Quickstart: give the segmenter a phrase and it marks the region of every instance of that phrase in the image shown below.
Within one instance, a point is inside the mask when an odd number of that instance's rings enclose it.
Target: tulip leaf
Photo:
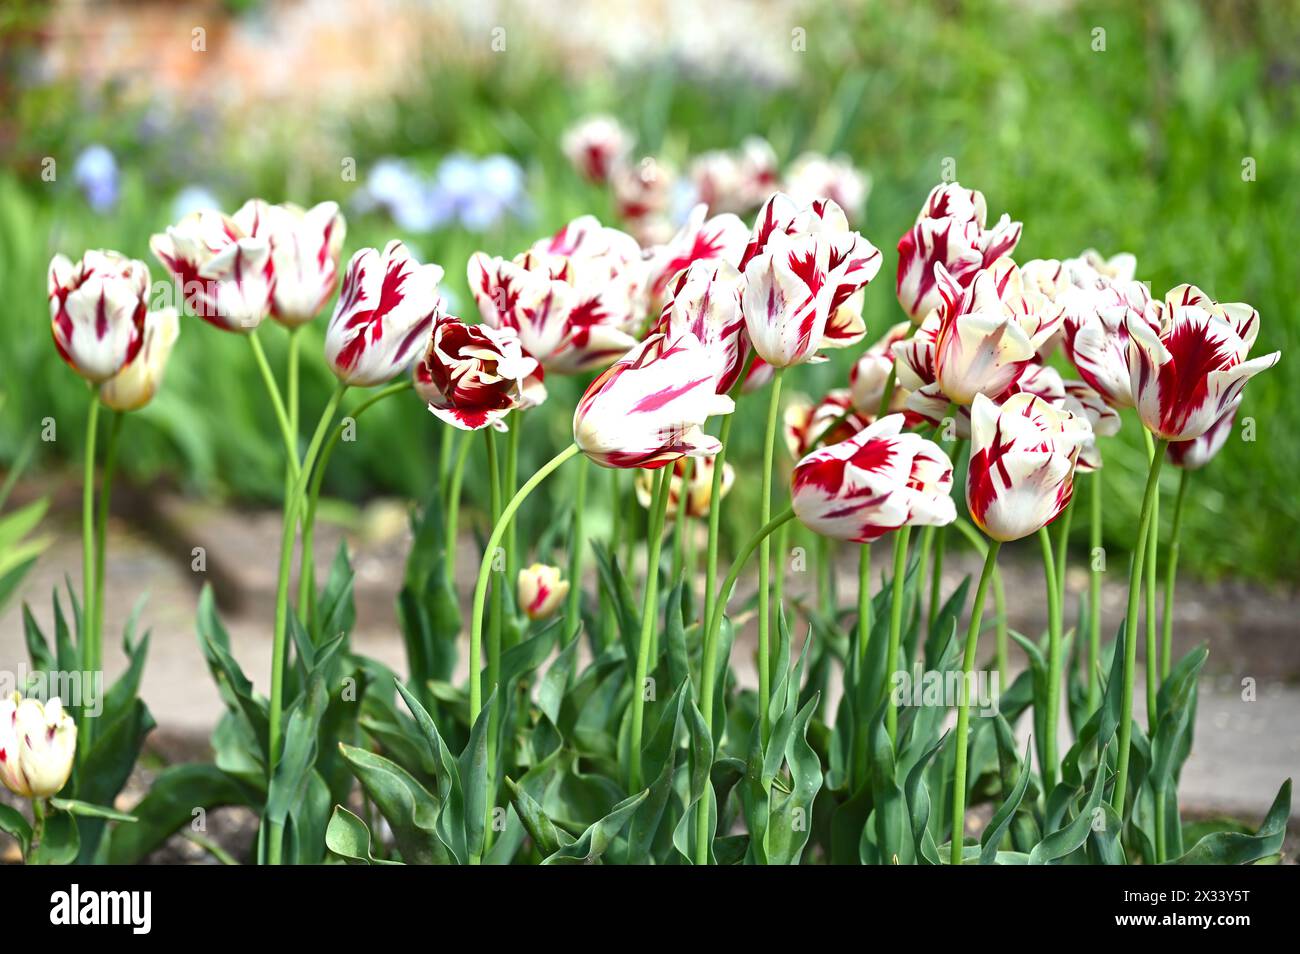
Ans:
[[[649,780],[648,797],[637,809],[628,825],[627,834],[628,847],[627,864],[648,863],[653,843],[664,815],[676,770],[680,747],[678,743],[682,733],[684,704],[689,694],[690,680],[686,677],[662,709],[662,714],[657,726],[643,747],[642,764],[643,777]]]
[[[43,865],[64,865],[74,863],[81,847],[77,821],[71,812],[54,812],[47,817],[45,827],[39,843],[32,852],[31,863]]]
[[[28,853],[32,836],[32,826],[18,810],[8,805],[0,803],[0,829],[12,836],[18,841],[23,855]]]
[[[109,864],[133,864],[141,860],[184,825],[204,818],[207,811],[230,805],[250,806],[256,799],[256,794],[240,781],[210,764],[196,763],[169,766],[153,782],[147,794],[132,810],[137,823],[115,830],[109,844]]]
[[[673,839],[674,847],[687,862],[695,864],[698,828],[697,813],[702,810],[709,812],[706,827],[706,837],[709,843],[709,857],[713,857],[713,842],[717,825],[717,809],[716,798],[711,781],[714,751],[712,738],[699,707],[692,696],[686,707],[688,720],[690,751],[689,797],[685,809],[675,829]]]
[[[1026,745],[1025,755],[1019,766],[1019,770],[1016,781],[1008,797],[996,811],[985,829],[980,841],[981,847],[979,863],[985,865],[994,863],[1003,836],[1009,828],[1029,786],[1031,776],[1029,750]]]
[[[544,857],[552,855],[563,847],[572,843],[574,839],[553,823],[543,810],[541,805],[508,776],[505,783],[513,807],[529,836],[540,854]]]
[[[371,833],[362,819],[341,805],[336,805],[332,814],[327,829],[325,838],[326,848],[350,864],[363,865],[393,865],[401,862],[376,858],[371,852]]]
[[[464,797],[464,808],[462,820],[466,848],[471,856],[481,856],[484,844],[488,801],[489,770],[487,753],[488,731],[491,713],[497,694],[495,690],[489,694],[471,730],[469,741],[457,761],[458,776]]]
[[[563,847],[546,858],[541,864],[548,865],[573,864],[592,864],[598,862],[627,824],[634,812],[649,797],[649,791],[645,790],[620,802],[605,816],[590,826],[571,844]]]
[[[1252,835],[1228,831],[1213,832],[1204,836],[1188,852],[1166,863],[1182,865],[1226,864],[1244,864],[1263,860],[1279,852],[1285,839],[1287,821],[1290,815],[1292,781],[1288,778],[1282,785],[1258,830]]]
[[[369,798],[388,823],[401,856],[407,864],[451,864],[453,857],[437,832],[439,814],[443,807],[435,796],[399,766],[382,756],[340,743],[340,752],[351,767]]]
[[[1088,800],[1075,818],[1061,828],[1050,833],[1034,847],[1029,856],[1029,865],[1047,864],[1062,858],[1076,850],[1086,841],[1095,822],[1104,791],[1105,763],[1104,758],[1099,761]]]
[[[50,804],[57,809],[79,816],[124,822],[134,822],[138,820],[135,816],[106,807],[74,799],[56,798],[50,799]]]

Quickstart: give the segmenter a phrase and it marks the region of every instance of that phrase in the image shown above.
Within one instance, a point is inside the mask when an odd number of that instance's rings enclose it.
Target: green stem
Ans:
[[[1160,497],[1157,485],[1147,535],[1147,553],[1144,568],[1145,625],[1146,633],[1146,665],[1147,719],[1149,731],[1153,731],[1156,723],[1160,666],[1158,651],[1157,590],[1157,565],[1159,534],[1159,517]]]
[[[706,623],[711,616],[716,598],[716,587],[719,553],[720,519],[722,506],[721,490],[729,437],[734,415],[726,415],[722,420],[718,435],[721,447],[714,459],[708,520],[708,538],[706,556],[706,580],[702,621]]]
[[[1183,469],[1180,474],[1178,488],[1175,500],[1165,570],[1164,609],[1162,619],[1161,675],[1163,680],[1168,678],[1172,662],[1172,638],[1174,599],[1177,571],[1180,553],[1180,540],[1185,497],[1190,478],[1191,471]]]
[[[886,415],[892,400],[896,387],[896,365],[891,357],[891,364],[889,372],[876,414],[876,418],[878,419]]]
[[[85,678],[92,678],[90,674],[96,671],[98,648],[95,644],[93,625],[96,595],[95,586],[95,562],[94,491],[96,444],[100,403],[97,390],[92,387],[87,420],[86,441],[83,481],[83,587],[81,628],[79,632],[81,665]],[[93,720],[86,719],[81,729],[81,754],[83,759],[90,749],[93,738]]]
[[[772,518],[746,542],[734,560],[723,583],[707,621],[703,642],[701,677],[701,711],[711,739],[713,734],[715,685],[714,673],[717,667],[718,637],[727,603],[741,571],[752,554],[776,529],[794,518],[793,509],[788,508],[780,514]],[[696,864],[707,864],[708,858],[707,829],[708,815],[707,799],[700,799],[697,813]]]
[[[686,559],[685,542],[687,531],[687,513],[689,501],[689,484],[692,476],[693,462],[686,457],[679,485],[678,505],[674,517],[673,553],[671,578],[676,581],[682,579]]]
[[[1089,630],[1087,691],[1089,712],[1095,711],[1101,702],[1100,677],[1098,671],[1101,652],[1102,607],[1101,594],[1102,574],[1097,562],[1102,545],[1102,507],[1103,499],[1102,470],[1096,470],[1093,475],[1090,488],[1089,593]]]
[[[504,498],[512,497],[517,488],[519,445],[522,429],[522,411],[514,410],[509,416],[509,430],[507,434],[505,459],[502,474],[502,494]],[[521,561],[517,549],[517,527],[512,523],[507,531],[505,547],[506,553],[507,579],[512,586],[517,579]]]
[[[28,850],[24,858],[24,864],[35,864],[39,848],[44,836],[46,821],[46,799],[38,797],[32,800],[33,822],[32,834],[29,843]]]
[[[1048,607],[1049,639],[1048,665],[1043,760],[1040,770],[1043,781],[1045,798],[1055,786],[1058,765],[1057,754],[1057,744],[1062,672],[1062,614],[1060,592],[1053,553],[1051,536],[1045,526],[1038,531],[1041,545]]]
[[[273,407],[294,479],[298,477],[299,471],[297,441],[282,398],[256,330],[247,335],[254,357]]]
[[[943,527],[935,527],[930,584],[928,625],[932,629],[942,605],[942,578],[946,541],[946,535]]]
[[[447,514],[445,524],[445,572],[448,580],[452,581],[453,589],[455,584],[458,552],[459,526],[459,519],[464,472],[472,442],[470,433],[463,433],[456,449],[455,460],[451,470],[446,501]]]
[[[338,382],[320,418],[297,475],[293,491],[286,501],[282,528],[273,637],[272,668],[268,723],[268,784],[273,776],[281,751],[281,726],[283,709],[284,675],[287,662],[287,621],[291,569],[297,523],[305,497],[306,485],[333,417],[347,388],[346,383]],[[267,847],[267,859],[270,864],[279,864],[283,845],[279,826],[272,826]]]
[[[1066,573],[1069,535],[1071,529],[1074,505],[1076,495],[1072,494],[1071,499],[1068,503],[1059,517],[1059,529],[1056,545],[1055,565],[1058,591],[1058,604],[1063,610],[1066,585]]]
[[[629,793],[635,793],[641,790],[641,748],[644,724],[645,692],[651,652],[651,645],[657,614],[658,578],[662,539],[670,490],[672,463],[662,467],[657,480],[648,529],[646,579],[642,610],[641,628],[633,683],[632,714],[629,753]]]
[[[475,590],[471,628],[470,665],[470,723],[477,719],[482,707],[482,635],[486,594],[493,561],[493,555],[498,547],[510,521],[527,496],[548,476],[563,463],[580,452],[577,444],[571,444],[544,465],[526,481],[505,506],[491,533],[480,564]]]
[[[584,522],[588,481],[591,465],[588,459],[584,458],[579,461],[575,494],[570,546],[568,575],[570,586],[566,607],[565,630],[566,639],[571,639],[577,632],[581,624],[581,606],[583,561],[586,544]]]
[[[760,544],[759,563],[758,623],[758,659],[760,726],[761,739],[766,740],[770,731],[769,707],[771,676],[770,651],[770,540],[765,536]],[[771,517],[771,505],[774,449],[779,413],[783,368],[774,368],[765,433],[760,508],[760,524],[766,524]]]
[[[324,477],[327,472],[330,459],[346,428],[344,421],[332,430],[320,451],[317,465],[312,472],[301,529],[301,550],[297,607],[305,625],[309,624],[314,612],[314,529],[318,505]],[[413,383],[408,379],[383,388],[369,396],[354,409],[349,416],[354,423],[369,409],[381,401],[391,396],[411,389]]]
[[[93,626],[93,644],[96,649],[96,668],[102,666],[102,653],[105,605],[106,537],[108,520],[111,507],[111,494],[116,466],[119,436],[126,414],[113,412],[109,430],[104,462],[101,473],[101,481],[96,524],[94,584],[95,600]]]
[[[964,836],[964,820],[967,766],[967,747],[969,728],[969,684],[974,666],[985,598],[1001,545],[999,541],[991,540],[988,545],[983,568],[975,597],[963,655],[963,676],[959,686],[959,696],[956,732],[955,768],[953,793],[952,830],[950,861],[953,865],[961,865]]]
[[[917,585],[913,593],[913,597],[908,608],[908,615],[910,619],[914,609],[919,620],[921,616],[922,591],[926,588],[927,577],[931,561],[931,552],[936,528],[932,526],[925,526],[921,528],[917,573]]]
[[[887,694],[886,725],[891,743],[897,752],[897,728],[898,716],[896,703],[890,690],[893,674],[897,669],[901,638],[909,538],[912,527],[905,525],[895,533],[889,636],[887,647],[884,690]]]
[[[508,573],[508,552],[492,581],[491,600],[492,615],[488,625],[487,660],[487,685],[493,690],[498,689],[501,647],[501,629],[503,610],[503,585],[510,585],[502,579],[503,571]],[[500,522],[502,504],[500,463],[498,457],[494,432],[491,427],[484,430],[486,444],[490,499],[490,514],[494,526]],[[489,765],[492,761],[495,714],[500,709],[495,705],[489,720],[488,746],[489,750]],[[511,529],[507,526],[503,539],[508,543]],[[493,566],[498,563],[495,551],[491,551]]]
[[[851,664],[854,668],[854,684],[860,696],[863,687],[862,682],[867,666],[867,656],[873,621],[873,610],[871,594],[871,548],[869,543],[862,543],[859,547],[857,623],[854,633],[854,651]],[[867,730],[864,720],[858,719],[856,725],[853,791],[857,790],[865,783],[867,775]],[[868,706],[858,704],[858,715],[865,715]],[[860,698],[859,703],[866,701]]]
[[[1132,708],[1135,677],[1137,642],[1137,628],[1146,542],[1160,471],[1168,441],[1162,439],[1156,442],[1144,494],[1130,568],[1129,588],[1125,622],[1123,685],[1118,745],[1116,782],[1112,797],[1112,805],[1122,819],[1124,815],[1132,731]]]

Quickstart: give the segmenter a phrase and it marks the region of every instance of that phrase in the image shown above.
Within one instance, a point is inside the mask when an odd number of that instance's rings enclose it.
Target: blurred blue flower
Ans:
[[[384,210],[402,229],[413,232],[425,232],[455,224],[476,233],[489,229],[507,215],[521,217],[528,214],[523,171],[513,159],[503,155],[492,155],[480,160],[459,152],[446,157],[431,178],[424,177],[405,160],[391,157],[381,159],[375,163],[362,187],[354,197],[353,206],[360,212]]]
[[[221,208],[220,201],[214,193],[203,185],[190,185],[182,189],[175,197],[172,204],[171,221],[175,222],[192,213]]]
[[[74,162],[73,179],[93,210],[101,214],[110,211],[116,204],[119,192],[119,170],[114,156],[108,148],[99,144],[94,144],[82,151]]]

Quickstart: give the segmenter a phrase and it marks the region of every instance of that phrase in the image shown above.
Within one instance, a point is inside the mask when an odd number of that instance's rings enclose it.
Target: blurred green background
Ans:
[[[578,179],[559,150],[561,131],[590,111],[611,112],[638,135],[638,151],[664,156],[681,166],[704,149],[734,147],[750,133],[767,137],[783,163],[806,149],[845,153],[874,179],[862,232],[885,251],[886,266],[867,292],[865,315],[872,338],[902,317],[893,294],[894,246],[951,157],[960,183],[984,191],[993,217],[1005,211],[1026,224],[1016,259],[1073,256],[1086,247],[1136,253],[1139,274],[1159,294],[1178,282],[1196,282],[1220,300],[1247,300],[1263,315],[1256,353],[1282,349],[1282,363],[1250,384],[1242,416],[1256,419],[1257,441],[1233,440],[1198,480],[1186,520],[1182,565],[1199,573],[1287,581],[1300,580],[1299,494],[1300,434],[1295,427],[1300,319],[1293,309],[1300,213],[1300,2],[958,2],[775,5],[753,29],[782,31],[759,48],[780,50],[774,72],[753,56],[662,54],[592,64],[551,38],[543,43],[507,18],[507,49],[483,54],[451,37],[403,65],[402,84],[324,117],[290,102],[241,123],[179,94],[165,111],[113,84],[47,74],[33,64],[60,28],[59,5],[10,3],[0,19],[0,148],[0,396],[0,468],[7,467],[47,415],[59,422],[58,441],[38,445],[37,468],[72,477],[80,459],[85,389],[51,347],[44,283],[51,255],[107,246],[148,261],[157,280],[165,276],[148,251],[148,236],[171,222],[174,197],[187,186],[203,185],[231,212],[246,198],[341,201],[350,222],[344,256],[397,235],[447,270],[446,291],[466,311],[465,261],[477,248],[508,256],[578,213],[612,217],[609,194]],[[120,467],[136,482],[162,480],[191,493],[237,502],[275,502],[284,480],[275,424],[245,341],[187,319],[160,396],[127,425]],[[429,171],[451,152],[511,155],[524,169],[530,213],[475,233],[458,226],[404,232],[383,212],[357,213],[353,194],[378,159],[395,155]],[[426,494],[438,452],[440,426],[412,399],[386,401],[363,419],[356,442],[334,456],[326,492],[346,500]],[[1134,527],[1143,467],[1139,426],[1128,414],[1124,430],[1107,448],[1107,543],[1122,549]],[[549,403],[529,416],[520,468],[525,474],[566,442],[579,382],[552,380]],[[94,211],[67,171],[91,143],[109,147],[120,169],[120,193],[110,211]],[[737,498],[754,497],[764,399],[742,400],[736,430]],[[333,381],[319,356],[323,318],[304,345],[304,414],[313,421]],[[815,395],[844,384],[857,349],[796,373],[792,389]],[[290,5],[202,5],[209,22],[234,28]],[[273,362],[282,368],[285,334],[269,322],[260,333]],[[45,156],[60,164],[55,182],[40,177]],[[339,164],[354,158],[358,182],[344,181]],[[546,522],[546,508],[529,506],[533,522]],[[92,4],[110,22],[118,7]]]

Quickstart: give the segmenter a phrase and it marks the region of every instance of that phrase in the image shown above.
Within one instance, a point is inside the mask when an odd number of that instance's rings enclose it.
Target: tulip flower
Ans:
[[[689,170],[689,176],[698,200],[714,213],[745,213],[756,207],[776,189],[778,165],[772,146],[762,137],[752,136],[745,139],[738,150],[715,150],[700,154],[692,163]]]
[[[797,395],[787,404],[783,416],[784,434],[787,449],[794,460],[801,459],[819,446],[845,441],[869,425],[874,415],[861,413],[856,408],[847,389],[832,390],[819,402],[815,404],[805,396]]]
[[[597,378],[578,401],[573,423],[575,444],[602,467],[655,469],[685,456],[700,457],[716,455],[722,443],[703,432],[702,426],[710,416],[731,414],[735,405],[730,397],[717,393],[717,356],[689,332],[670,342],[663,332],[654,333]]]
[[[1278,363],[1280,352],[1246,360],[1259,330],[1259,314],[1248,305],[1240,303],[1218,304],[1193,285],[1180,285],[1170,291],[1163,302],[1154,302],[1144,319],[1125,318],[1129,334],[1128,359],[1132,391],[1142,423],[1156,436],[1167,441],[1187,441],[1204,435],[1239,398],[1249,378]]]
[[[725,262],[701,260],[679,273],[668,293],[660,320],[654,330],[664,334],[668,340],[675,340],[687,333],[693,334],[716,361],[716,392],[727,394],[739,378],[749,352],[749,341],[741,308],[742,278],[733,266]]]
[[[346,224],[335,202],[324,202],[306,210],[292,204],[272,206],[267,210],[266,234],[271,247],[271,257],[275,276],[271,317],[286,327],[296,327],[311,321],[317,316],[337,287],[341,252],[346,230]]]
[[[842,208],[850,221],[861,222],[871,186],[871,177],[857,169],[845,156],[828,157],[816,152],[806,152],[797,157],[791,164],[784,179],[784,191],[799,205],[810,204],[820,198],[828,198]]]
[[[861,413],[873,415],[877,412],[895,364],[893,349],[894,345],[908,340],[913,326],[908,322],[901,322],[889,329],[886,334],[865,351],[850,371],[850,389],[853,407]],[[891,405],[900,405],[907,395],[905,390],[896,388],[891,399]]]
[[[436,264],[420,265],[400,241],[393,240],[380,252],[372,247],[359,250],[349,262],[338,301],[326,331],[325,354],[333,372],[345,385],[367,387],[385,383],[405,370],[430,332],[434,319],[442,314],[443,304],[437,289],[444,270]]]
[[[616,166],[609,178],[619,216],[642,242],[648,244],[667,239],[661,232],[670,232],[667,217],[677,178],[676,170],[670,165],[654,157],[647,156],[635,163],[627,163]]]
[[[179,333],[179,317],[175,308],[165,308],[147,313],[145,320],[144,341],[139,354],[116,375],[99,386],[99,398],[106,406],[121,412],[137,410],[151,401],[162,381],[164,371]]]
[[[794,469],[791,490],[793,508],[797,519],[817,533],[840,540],[867,543],[904,526],[944,526],[957,519],[952,497],[952,463],[940,447],[916,434],[903,432],[904,415],[888,415],[845,440],[822,448],[803,458]]]
[[[570,590],[570,582],[562,579],[560,568],[539,563],[535,563],[519,571],[517,585],[517,597],[519,606],[531,620],[539,620],[550,616],[562,606]]]
[[[965,289],[940,266],[936,268],[942,300],[939,329],[935,338],[933,357],[935,380],[943,394],[958,405],[969,405],[977,394],[995,397],[1005,392],[1036,357],[1038,349],[1057,332],[1062,314],[1040,293],[1024,287],[1017,265],[1005,257],[977,273]]]
[[[141,261],[129,259],[114,251],[87,251],[76,264],[63,255],[55,255],[48,269],[48,295],[54,344],[62,358],[82,377],[97,384],[111,378],[136,358],[143,344],[150,280],[148,267]]]
[[[738,216],[728,213],[707,217],[708,207],[700,203],[692,209],[685,224],[668,243],[653,250],[648,265],[647,286],[652,303],[662,301],[668,287],[681,272],[696,262],[716,263],[721,262],[737,267],[748,241],[749,230]]]
[[[1168,459],[1176,466],[1188,471],[1202,469],[1222,450],[1231,434],[1237,411],[1243,398],[1239,397],[1231,403],[1207,431],[1192,440],[1171,442],[1168,448]]]
[[[562,149],[574,169],[590,182],[598,184],[608,182],[613,169],[624,161],[631,148],[632,137],[616,118],[605,115],[595,115],[583,119],[565,132],[562,141]]]
[[[973,519],[988,536],[1000,542],[1022,539],[1052,522],[1070,501],[1073,490],[1073,474],[1081,448],[1091,439],[1092,431],[1087,419],[1053,406],[1038,396],[1024,392],[1012,395],[1000,406],[983,394],[977,394],[971,409],[971,457],[966,487],[967,504]]]
[[[921,321],[942,302],[937,282],[936,266],[942,266],[960,288],[968,285],[979,270],[1012,253],[1020,239],[1021,223],[1012,221],[1005,213],[992,229],[986,229],[987,205],[981,192],[962,188],[957,182],[937,185],[929,195],[912,228],[900,238],[898,245],[899,259],[896,282],[897,297],[904,311],[915,321]]]
[[[150,239],[151,250],[178,282],[185,301],[194,313],[220,329],[242,333],[253,331],[270,312],[275,281],[270,242],[267,236],[269,207],[263,200],[249,200],[231,217],[213,209],[191,214]]]
[[[0,701],[0,780],[14,794],[30,799],[54,796],[64,787],[72,771],[76,750],[77,727],[73,720],[64,710],[57,696],[44,703],[32,698],[23,699],[16,691],[11,698]]]
[[[434,323],[430,343],[422,360],[414,367],[414,388],[436,417],[463,430],[477,430],[490,425],[501,432],[507,429],[503,419],[511,410],[536,406],[544,401],[546,396],[541,367],[535,359],[524,353],[516,333],[510,328],[496,329],[486,325],[468,325],[454,317],[440,317]]]
[[[468,281],[484,322],[494,327],[510,327],[517,331],[524,348],[551,373],[576,374],[604,366],[636,344],[635,330],[641,319],[644,269],[639,244],[623,232],[603,227],[593,216],[582,216],[511,261],[476,252],[468,264]]]
[[[689,467],[689,476],[686,476],[687,464],[684,458],[673,462],[668,492],[667,515],[671,519],[676,516],[683,496],[686,502],[686,515],[695,518],[703,518],[709,516],[712,500],[712,487],[716,461],[716,457],[702,457],[694,460]],[[649,470],[639,470],[636,476],[634,487],[638,502],[647,509],[651,507],[654,489],[655,473]],[[719,500],[729,493],[735,478],[734,468],[729,464],[724,463],[719,486]]]

